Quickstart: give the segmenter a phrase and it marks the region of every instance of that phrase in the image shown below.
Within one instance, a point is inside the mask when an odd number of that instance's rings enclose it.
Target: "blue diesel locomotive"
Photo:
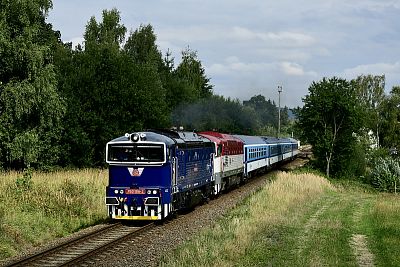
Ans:
[[[148,131],[129,134],[113,140],[106,145],[106,161],[109,165],[109,184],[106,190],[106,201],[109,216],[113,219],[148,220],[160,220],[168,216],[171,212],[182,208],[194,206],[211,195],[214,188],[212,187],[213,171],[212,157],[215,151],[215,147],[211,141],[192,132],[158,131]]]
[[[106,148],[106,161],[109,165],[109,181],[106,191],[106,203],[109,217],[113,219],[132,220],[162,220],[180,209],[193,207],[220,193],[219,188],[227,189],[229,184],[235,185],[239,182],[251,177],[253,173],[260,172],[272,167],[282,161],[292,159],[298,152],[298,141],[291,139],[280,139],[265,137],[220,134],[209,132],[204,134],[200,133],[166,130],[149,130],[149,131],[126,134],[107,143]],[[229,164],[235,162],[234,158],[240,155],[242,159],[242,166],[235,167],[241,170],[241,174],[236,172],[225,172],[239,178],[219,177],[222,170],[229,170]],[[244,147],[238,148],[232,143],[233,139],[238,141],[234,144],[240,144]],[[222,162],[221,158],[221,152],[227,151]]]

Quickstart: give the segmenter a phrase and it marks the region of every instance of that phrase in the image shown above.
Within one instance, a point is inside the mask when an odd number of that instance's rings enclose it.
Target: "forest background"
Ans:
[[[128,132],[139,131],[151,128],[167,128],[183,126],[187,130],[199,131],[212,130],[228,133],[273,136],[277,136],[278,108],[274,101],[266,100],[262,94],[254,96],[243,102],[214,94],[212,84],[196,51],[188,47],[182,49],[180,64],[176,65],[169,51],[162,53],[156,45],[156,35],[152,25],[142,25],[128,33],[127,27],[122,24],[119,10],[103,10],[101,21],[91,17],[86,25],[83,44],[73,47],[71,43],[62,43],[61,34],[45,21],[48,13],[52,6],[51,0],[0,1],[0,169],[23,170],[33,168],[43,170],[51,170],[60,167],[76,168],[104,166],[105,143]],[[313,82],[309,88],[309,94],[303,98],[304,106],[290,110],[286,106],[281,109],[281,136],[292,136],[313,146],[315,158],[314,166],[333,176],[365,177],[367,171],[372,169],[375,157],[370,154],[386,153],[400,148],[400,88],[395,86],[389,94],[385,94],[385,76],[364,75],[349,81],[335,77]],[[399,179],[395,171],[390,171],[392,179]],[[289,119],[295,113],[295,123]]]
[[[276,134],[278,109],[274,101],[267,100],[261,94],[243,102],[213,94],[213,86],[208,78],[195,50],[183,48],[181,62],[176,67],[169,51],[163,56],[156,44],[156,37],[152,25],[141,25],[127,36],[127,28],[121,23],[119,10],[103,10],[102,21],[98,21],[93,17],[87,22],[83,45],[72,47],[72,43],[62,43],[60,32],[53,29],[51,24],[46,23],[46,16],[53,3],[47,1],[1,1],[0,6],[0,162],[1,168],[21,170],[30,167],[47,170],[56,167],[87,167],[104,165],[105,144],[112,139],[130,132],[154,128],[169,128],[182,125],[186,130],[214,130],[242,134]],[[282,129],[289,127],[288,110],[286,106],[282,111]]]

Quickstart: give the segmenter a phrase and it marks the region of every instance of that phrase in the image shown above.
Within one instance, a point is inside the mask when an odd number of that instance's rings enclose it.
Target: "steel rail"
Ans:
[[[80,261],[85,258],[98,253],[108,247],[127,238],[130,238],[136,234],[139,234],[155,225],[151,223],[141,227],[131,227],[125,226],[120,223],[115,223],[108,226],[72,239],[63,243],[13,262],[4,266],[8,267],[23,266],[69,266]],[[82,248],[78,248],[80,244]]]

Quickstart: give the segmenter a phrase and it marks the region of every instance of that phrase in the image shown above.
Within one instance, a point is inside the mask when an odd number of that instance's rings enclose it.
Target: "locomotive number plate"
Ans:
[[[125,194],[145,194],[145,190],[143,189],[125,189]]]

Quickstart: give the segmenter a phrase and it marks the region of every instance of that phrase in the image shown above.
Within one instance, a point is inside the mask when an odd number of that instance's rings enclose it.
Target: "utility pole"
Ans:
[[[282,86],[278,85],[278,136],[276,137],[280,138],[280,133],[281,121],[281,117],[280,112],[281,114],[280,101],[280,95],[282,91]]]

